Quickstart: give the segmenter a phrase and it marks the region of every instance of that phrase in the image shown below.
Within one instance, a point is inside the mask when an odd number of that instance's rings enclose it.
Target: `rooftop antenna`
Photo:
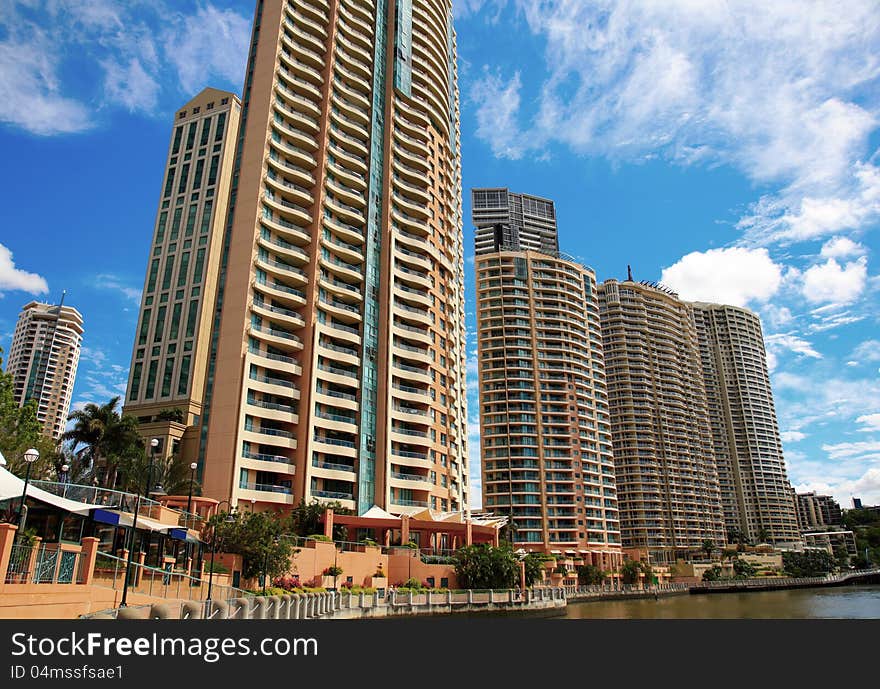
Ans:
[[[631,267],[628,263],[627,268],[627,280],[629,281],[633,281],[633,277]]]
[[[61,299],[59,305],[59,310],[63,305],[66,294],[66,289],[62,291]]]

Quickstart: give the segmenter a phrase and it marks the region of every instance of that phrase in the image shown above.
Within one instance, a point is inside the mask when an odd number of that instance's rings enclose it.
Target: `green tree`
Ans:
[[[240,554],[243,558],[243,568],[242,573],[245,578],[254,578],[266,572],[270,579],[287,573],[290,568],[290,560],[293,550],[290,540],[284,537],[284,518],[277,513],[235,511],[231,514],[221,513],[211,518],[208,523],[209,542],[216,545],[217,551]]]
[[[633,585],[638,583],[643,570],[639,561],[633,560],[626,560],[621,567],[620,572],[623,584]]]
[[[543,553],[530,552],[524,557],[525,567],[525,573],[526,587],[530,587],[542,580],[544,567],[547,557]]]
[[[715,565],[704,571],[702,577],[702,581],[708,582],[717,581],[721,580],[722,576],[722,569],[719,565]]]
[[[120,400],[118,396],[101,405],[90,403],[70,414],[69,419],[74,422],[73,427],[62,435],[62,440],[71,442],[74,451],[80,445],[86,446],[81,455],[86,462],[103,476],[102,486],[113,488],[116,483],[120,462],[133,460],[144,453],[144,443],[137,430],[137,422],[134,417],[121,415],[117,410]]]
[[[763,527],[758,529],[756,536],[757,543],[767,543],[770,539],[770,535],[768,531]]]
[[[334,514],[344,515],[353,514],[352,510],[341,505],[338,501],[322,502],[314,498],[307,504],[303,498],[290,512],[284,529],[289,533],[305,537],[314,534],[323,532],[322,516],[327,508],[333,509]],[[334,525],[333,536],[335,540],[345,540],[347,533],[346,527],[339,525]]]
[[[757,570],[755,566],[749,562],[741,558],[737,558],[733,560],[733,568],[736,579],[746,579],[754,577],[757,574]]]
[[[149,490],[159,483],[168,495],[188,495],[190,488],[191,471],[189,463],[178,454],[168,459],[157,457],[153,460],[152,471],[150,467],[150,459],[145,451],[133,452],[121,459],[118,465],[120,477],[119,487],[123,490],[134,493],[143,493],[149,482]],[[193,480],[193,496],[201,495],[201,486],[197,480]]]
[[[57,456],[54,444],[51,439],[42,434],[42,428],[37,416],[37,404],[35,400],[30,400],[20,407],[15,400],[13,380],[11,374],[0,371],[0,449],[7,462],[6,470],[22,477],[26,471],[25,450],[32,448],[39,450],[40,457],[31,468],[31,478],[43,478],[49,474]],[[2,369],[2,349],[0,349],[0,369]]]
[[[702,543],[701,549],[706,555],[707,559],[711,560],[712,554],[714,552],[715,546],[714,540],[710,539],[705,539]]]
[[[459,549],[453,556],[453,563],[459,584],[462,588],[479,589],[494,589],[511,588],[515,586],[519,580],[520,566],[517,557],[510,545],[505,543],[498,547],[491,546],[487,544],[476,544]]]
[[[589,565],[582,565],[577,568],[578,585],[598,585],[604,583],[607,578],[607,574],[598,567],[591,564]]]
[[[783,552],[783,569],[790,577],[819,577],[834,571],[836,563],[832,555],[823,549],[807,550],[802,552],[792,551]]]
[[[166,408],[168,409],[163,409],[156,414],[155,419],[157,421],[170,421],[180,423],[184,423],[185,418],[184,411],[179,408]]]

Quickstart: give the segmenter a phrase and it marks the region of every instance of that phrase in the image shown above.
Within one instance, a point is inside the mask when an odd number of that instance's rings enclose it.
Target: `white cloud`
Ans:
[[[851,357],[858,362],[876,362],[880,361],[880,340],[870,339],[859,344],[852,353]]]
[[[470,92],[470,99],[476,106],[477,129],[476,133],[478,137],[488,142],[494,155],[499,158],[518,159],[523,155],[527,143],[521,136],[515,117],[520,105],[520,92],[521,84],[520,73],[516,72],[510,80],[506,81],[498,75],[485,68],[483,77],[474,83]]]
[[[133,58],[126,67],[106,60],[103,64],[105,71],[105,92],[109,98],[123,105],[131,111],[139,110],[148,112],[153,111],[157,104],[160,87],[156,80],[145,71],[139,59]]]
[[[703,252],[693,252],[684,256],[676,263],[662,271],[661,281],[679,293],[682,299],[694,301],[707,301],[740,306],[744,306],[751,301],[765,301],[776,294],[782,283],[782,268],[771,259],[766,249],[733,248],[713,249]]]
[[[73,99],[62,95],[58,71],[59,58],[56,46],[39,31],[33,30],[28,37],[20,40],[11,37],[4,41],[0,41],[0,93],[4,94],[0,100],[0,121],[17,126],[33,134],[42,135],[81,132],[93,126],[90,115],[85,106]]]
[[[867,278],[867,258],[863,256],[856,260],[841,266],[835,258],[830,258],[823,264],[813,265],[804,272],[802,293],[807,300],[814,303],[829,302],[836,304],[845,304],[853,302],[864,290]]]
[[[856,442],[847,442],[832,444],[823,444],[822,449],[827,452],[830,459],[847,459],[851,458],[866,459],[880,459],[880,441],[860,441]]]
[[[822,355],[813,346],[810,342],[798,336],[791,333],[769,335],[765,337],[765,343],[769,351],[773,351],[776,355],[782,350],[787,350],[800,355],[812,358],[821,359]]]
[[[825,258],[844,258],[852,256],[860,256],[865,254],[865,247],[858,243],[846,237],[834,237],[826,242],[821,249],[820,255]]]
[[[12,252],[5,246],[0,243],[0,295],[4,291],[20,290],[34,295],[46,293],[49,291],[46,279],[35,273],[31,273],[17,268],[13,260]]]
[[[806,438],[808,434],[798,431],[785,431],[780,434],[781,436],[781,440],[785,443],[791,443],[798,442]]]
[[[175,67],[183,90],[194,95],[209,84],[205,81],[215,74],[233,83],[242,83],[251,31],[251,21],[231,10],[219,10],[210,5],[199,7],[195,15],[183,17],[181,26],[176,26],[166,34],[164,47],[168,58]]]
[[[141,297],[141,289],[125,285],[117,276],[110,274],[98,274],[95,279],[95,286],[102,289],[107,289],[119,292],[128,299],[139,305]]]
[[[875,414],[864,415],[857,418],[856,422],[864,426],[858,430],[862,432],[880,432],[880,413],[873,413]]]

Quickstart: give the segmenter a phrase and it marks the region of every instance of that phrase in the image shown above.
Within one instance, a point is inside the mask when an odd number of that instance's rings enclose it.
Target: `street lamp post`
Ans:
[[[125,572],[123,592],[119,607],[127,607],[127,594],[130,583],[136,535],[137,523],[141,497],[140,492],[137,492],[132,520],[131,533]],[[144,496],[149,500],[149,487],[152,471],[153,458],[159,443],[158,438],[153,438],[150,442],[151,449],[150,454],[150,462]]]
[[[516,551],[516,553],[520,567],[520,583],[521,595],[524,595],[526,587],[525,559],[529,552],[521,548]]]
[[[269,556],[271,551],[268,548],[264,559],[263,576],[263,595],[266,596],[268,576]],[[279,537],[275,536],[273,539],[272,543],[277,546],[279,542]],[[334,575],[334,587],[335,585],[336,578]]]
[[[21,501],[19,506],[17,522],[18,526],[18,531],[16,534],[16,538],[20,536],[24,529],[23,519],[24,509],[31,468],[34,462],[36,462],[40,455],[38,450],[31,448],[24,453],[24,459],[27,466],[25,479]]]
[[[69,473],[70,465],[65,463],[61,466],[61,470],[60,475],[61,481],[64,486],[63,491],[63,497],[67,498],[66,497],[66,493],[67,487],[69,480]]]
[[[194,475],[198,465],[195,461],[190,464],[191,474],[189,488],[189,492],[187,506],[187,514],[189,515],[191,512],[191,508],[193,492]]]

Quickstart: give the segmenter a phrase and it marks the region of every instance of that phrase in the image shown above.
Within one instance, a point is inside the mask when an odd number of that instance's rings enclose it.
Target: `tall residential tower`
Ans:
[[[554,201],[531,195],[513,193],[504,188],[482,188],[472,190],[472,218],[476,229],[475,236],[476,254],[498,251],[524,251],[531,250],[551,254],[558,253],[558,239]]]
[[[124,412],[139,419],[139,430],[146,438],[160,438],[162,457],[178,451],[189,462],[198,456],[199,424],[203,409],[203,398],[220,261],[240,108],[239,98],[232,93],[207,88],[176,112],[171,135],[149,256],[132,356]]]
[[[63,298],[61,304],[55,305],[32,301],[24,306],[18,318],[5,371],[12,376],[15,401],[20,407],[33,398],[37,404],[37,417],[42,426],[43,434],[57,441],[64,431],[68,416],[84,331],[82,315],[73,307],[63,305]]]
[[[740,307],[703,303],[692,303],[699,345],[726,529],[728,535],[742,536],[748,542],[766,541],[779,545],[794,545],[801,541],[796,509],[787,475],[770,381],[760,319],[752,312]]]
[[[468,506],[463,263],[456,42],[449,0],[258,0],[242,100],[242,120],[232,185],[206,398],[208,418],[203,418],[204,493],[215,498],[253,502],[257,510],[281,507],[305,499],[337,500],[362,514],[374,504],[396,513],[464,509]]]
[[[720,546],[725,540],[721,501],[697,334],[692,308],[660,285],[610,279],[598,288],[619,503],[623,547],[647,549],[653,557],[667,561],[701,547],[704,540],[710,539]]]

